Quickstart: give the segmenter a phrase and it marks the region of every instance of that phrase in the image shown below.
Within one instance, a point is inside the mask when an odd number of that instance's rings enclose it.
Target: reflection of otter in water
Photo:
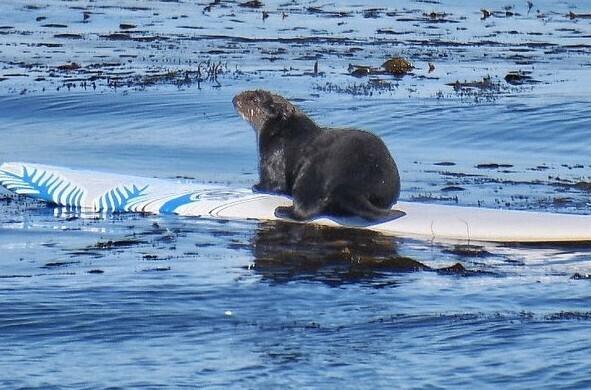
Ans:
[[[427,266],[407,257],[396,256],[397,247],[395,239],[369,230],[359,229],[344,229],[305,224],[297,224],[278,221],[269,221],[260,225],[253,240],[254,270],[260,273],[267,279],[277,282],[286,282],[292,280],[313,280],[332,285],[365,281],[376,285],[395,284],[391,277],[391,273],[420,271],[431,269]]]
[[[336,286],[349,283],[367,283],[372,286],[379,287],[397,284],[393,276],[397,274],[422,271],[465,276],[487,275],[491,273],[479,270],[468,270],[459,263],[444,268],[434,268],[405,256],[398,255],[397,239],[366,229],[346,229],[307,224],[299,224],[280,221],[268,221],[260,224],[252,241],[254,264],[252,268],[266,280],[279,283],[297,280],[310,280]]]
[[[364,131],[321,128],[296,106],[280,96],[261,90],[243,92],[232,99],[236,109],[255,129],[258,139],[260,182],[253,188],[258,191],[284,194],[293,197],[293,207],[282,207],[278,212],[300,220],[312,218],[319,214],[359,216],[372,221],[399,216],[400,212],[391,211],[391,207],[398,199],[400,192],[400,178],[395,162],[382,140],[375,135]]]

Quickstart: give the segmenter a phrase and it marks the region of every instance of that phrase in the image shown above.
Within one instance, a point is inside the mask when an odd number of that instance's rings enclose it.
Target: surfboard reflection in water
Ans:
[[[398,255],[397,239],[368,230],[340,229],[308,224],[274,221],[262,223],[258,228],[253,239],[252,251],[255,259],[253,268],[269,281],[283,283],[295,280],[303,280],[316,281],[335,286],[350,283],[367,283],[376,287],[396,285],[395,274],[423,271],[432,271],[443,273],[469,274],[479,272],[466,270],[462,265],[458,263],[450,267],[434,269],[409,257]]]

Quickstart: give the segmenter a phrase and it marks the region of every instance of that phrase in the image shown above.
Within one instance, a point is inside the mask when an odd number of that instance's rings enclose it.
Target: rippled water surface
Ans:
[[[262,8],[242,7],[239,2],[102,1],[98,2],[46,0],[38,2],[4,1],[0,7],[0,161],[24,161],[243,187],[257,182],[256,142],[253,131],[235,113],[230,99],[244,89],[269,88],[293,100],[322,125],[371,129],[384,139],[401,169],[404,200],[589,215],[591,188],[591,85],[588,81],[591,62],[591,2],[527,1],[508,8],[497,2],[358,2],[266,2]],[[591,245],[504,245],[468,242],[441,243],[382,236],[364,231],[321,229],[304,225],[183,218],[169,216],[83,214],[0,193],[0,385],[4,388],[548,388],[589,388]],[[393,55],[406,57],[415,65],[411,73],[399,77],[378,72],[354,77],[350,65],[376,68]]]

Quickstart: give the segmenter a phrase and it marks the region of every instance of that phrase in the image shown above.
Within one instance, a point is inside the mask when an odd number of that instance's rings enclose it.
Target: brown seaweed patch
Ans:
[[[546,165],[539,165],[533,168],[529,168],[529,170],[536,171],[544,171],[550,169],[550,167]]]
[[[379,8],[369,8],[371,9],[367,9],[363,10],[363,17],[367,19],[376,19],[380,17],[385,11],[385,9]]]
[[[73,264],[77,264],[80,262],[78,261],[57,261],[53,262],[49,262],[47,263],[43,266],[40,268],[46,269],[50,269],[68,266]]]
[[[402,57],[392,57],[383,63],[380,68],[376,68],[364,65],[356,65],[350,64],[348,69],[351,75],[359,77],[370,75],[382,75],[391,74],[397,76],[402,76],[411,72],[414,67],[410,61]]]
[[[360,77],[369,75],[374,74],[379,71],[377,69],[362,65],[355,65],[349,64],[349,71],[351,75]]]
[[[0,279],[5,279],[22,278],[30,278],[33,276],[31,275],[26,275],[12,274],[10,275],[0,275]]]
[[[472,178],[472,177],[476,178],[480,178],[483,176],[478,174],[473,174],[458,172],[445,171],[441,172],[438,173],[443,176],[453,177],[462,178]]]
[[[61,39],[81,39],[83,38],[82,34],[72,33],[64,33],[62,34],[56,34],[55,33],[54,38]]]
[[[258,0],[251,0],[239,4],[240,7],[247,8],[255,9],[262,8],[264,5],[262,1]]]
[[[551,198],[551,204],[555,206],[565,206],[570,204],[574,204],[574,199],[570,197],[569,197],[556,196]]]
[[[180,29],[198,30],[203,30],[206,28],[202,26],[180,25],[176,27]]]
[[[323,16],[327,17],[340,18],[347,17],[351,17],[353,16],[352,12],[346,11],[326,11],[319,7],[318,7],[311,6],[307,8],[307,12],[311,14],[320,14]]]
[[[143,6],[133,6],[113,5],[98,5],[94,8],[101,9],[116,9],[127,10],[135,12],[140,11],[149,11],[152,9],[151,8]]]
[[[406,272],[414,272],[432,270],[429,266],[408,257],[404,257],[392,256],[393,257],[381,258],[365,257],[354,259],[354,266],[369,270],[377,270],[397,273]]]
[[[580,191],[591,192],[591,183],[589,182],[580,181],[580,182],[575,183],[573,187],[574,188]]]
[[[111,40],[131,40],[131,35],[127,33],[112,33],[110,34],[100,35],[101,38]]]
[[[87,250],[94,250],[98,249],[103,250],[108,250],[136,246],[145,244],[149,243],[147,241],[131,238],[124,238],[126,239],[117,240],[99,241],[93,246],[87,247]]]
[[[77,70],[81,68],[81,67],[82,66],[75,62],[71,62],[71,63],[58,66],[57,69],[63,71],[72,71]]]
[[[450,185],[452,186],[447,186],[442,188],[441,191],[442,192],[458,192],[465,191],[466,189],[460,186]]]
[[[476,167],[478,169],[499,169],[504,168],[504,169],[513,167],[513,165],[509,164],[489,163],[484,163],[482,164],[477,164]]]
[[[494,79],[490,76],[484,76],[481,80],[460,82],[459,80],[451,83],[446,83],[446,85],[453,87],[455,94],[462,99],[467,98],[474,99],[475,102],[489,102],[494,101],[504,94],[511,92],[518,92],[520,87],[516,86],[508,87],[506,83],[502,82],[497,78]],[[437,97],[444,97],[443,92],[439,92]]]
[[[84,249],[86,250],[78,250],[67,252],[68,256],[75,257],[86,256],[94,258],[101,258],[105,255],[97,251],[90,250]]]
[[[61,24],[49,23],[50,24],[45,24],[40,27],[49,28],[68,28],[68,25]]]
[[[202,13],[211,12],[212,8],[217,5],[220,5],[221,1],[222,0],[213,0],[212,2],[208,4],[204,7]]]
[[[571,19],[591,19],[591,13],[575,13],[571,11],[570,13],[569,11],[568,17]]]
[[[328,82],[323,85],[319,85],[315,86],[315,89],[323,92],[332,93],[338,93],[347,94],[355,96],[371,96],[394,91],[398,89],[397,85],[387,80],[376,78],[371,78],[365,83],[355,83],[344,86]]]
[[[211,62],[200,64],[197,69],[185,70],[180,70],[160,72],[156,72],[146,75],[138,76],[129,81],[131,84],[143,87],[161,84],[171,84],[179,86],[183,85],[187,86],[195,84],[199,87],[201,83],[206,81],[213,82],[218,82],[218,76],[223,75],[230,72],[226,64],[219,62],[218,63]]]
[[[404,31],[396,31],[392,29],[384,28],[379,28],[381,29],[377,29],[376,32],[377,34],[390,35],[402,35],[407,34],[410,32]]]
[[[60,43],[48,42],[43,42],[35,45],[35,46],[39,47],[58,48],[62,47],[64,45]]]
[[[447,161],[443,161],[441,162],[437,162],[432,165],[441,166],[455,166],[456,164],[457,163]]]
[[[161,267],[147,268],[142,270],[142,272],[150,273],[153,272],[163,272],[170,271],[172,267],[168,266],[166,267]]]
[[[137,26],[133,24],[129,23],[121,23],[119,26],[120,29],[123,30],[135,29]]]
[[[456,203],[456,205],[459,201],[459,198],[456,196],[436,196],[431,193],[419,194],[414,194],[410,197],[413,201],[426,202],[447,202]]]
[[[29,77],[29,75],[28,74],[16,73],[6,73],[5,76],[8,77]]]
[[[566,189],[571,189],[583,192],[591,192],[591,182],[583,181],[578,181],[576,182],[568,180],[564,180],[557,178],[556,179],[560,181],[557,181],[550,184],[553,185],[553,186]]]
[[[122,66],[124,64],[117,62],[106,62],[104,63],[94,63],[87,65],[88,70],[89,69],[106,69],[110,68],[112,69],[117,68]]]
[[[481,9],[482,15],[481,20],[485,20],[491,17],[505,18],[508,17],[519,16],[521,15],[513,10],[513,6],[505,6],[503,11],[491,11],[487,9]]]
[[[591,320],[591,312],[578,312],[563,311],[559,312],[546,315],[545,318],[548,321],[554,321],[575,320],[582,320],[587,321]]]
[[[114,62],[94,63],[84,66],[76,62],[70,62],[51,68],[48,77],[52,78],[62,78],[62,85],[57,87],[58,91],[65,86],[69,90],[80,87],[85,90],[90,87],[95,90],[100,81],[104,81],[106,86],[110,88],[131,87],[144,88],[156,85],[163,85],[190,86],[195,84],[200,88],[202,83],[209,82],[221,87],[218,80],[219,76],[230,73],[229,66],[225,63],[208,60],[195,65],[188,69],[182,69],[170,70],[158,68],[145,70],[145,73],[138,73],[133,70],[128,70],[124,63]],[[46,81],[47,77],[36,77],[37,81]],[[35,65],[23,65],[29,69]],[[137,58],[132,54],[129,58]],[[240,74],[237,69],[236,74]]]
[[[499,90],[499,84],[494,82],[490,76],[485,76],[482,80],[472,81],[466,81],[460,82],[459,80],[455,82],[451,83],[447,83],[446,85],[451,86],[457,91],[467,90],[471,89],[488,90]]]
[[[382,64],[382,68],[387,72],[398,76],[406,74],[412,71],[414,67],[410,61],[402,57],[393,57]]]
[[[461,263],[457,263],[451,266],[440,268],[435,270],[438,274],[449,275],[449,274],[453,275],[466,276],[474,276],[495,275],[495,273],[489,271],[479,270],[472,270],[465,268]]]
[[[7,205],[11,204],[14,201],[15,197],[14,195],[10,195],[0,194],[0,202],[5,203],[3,204]]]
[[[169,37],[157,35],[144,35],[137,33],[132,35],[131,33],[116,32],[116,33],[107,34],[99,35],[99,37],[109,40],[118,41],[123,41],[146,42],[151,42],[166,41],[170,39]]]
[[[429,13],[423,13],[423,21],[430,23],[460,23],[460,21],[456,20],[450,19],[451,14],[443,12],[437,12],[433,11]]]
[[[517,72],[508,72],[504,79],[508,83],[514,85],[519,85],[527,83],[537,83],[540,81],[535,80],[530,76],[531,72],[519,71],[515,71]]]
[[[493,256],[492,253],[484,249],[484,247],[475,245],[456,245],[451,248],[445,249],[442,251],[443,253],[452,254],[463,257],[475,257],[480,258]]]

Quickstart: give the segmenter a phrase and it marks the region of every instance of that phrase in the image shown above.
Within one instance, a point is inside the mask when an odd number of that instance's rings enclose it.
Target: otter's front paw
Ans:
[[[259,193],[264,192],[261,187],[261,184],[259,183],[254,185],[251,188],[254,193]]]
[[[280,206],[276,208],[274,213],[275,217],[283,219],[295,220],[297,219],[294,214],[294,210],[293,206]]]

